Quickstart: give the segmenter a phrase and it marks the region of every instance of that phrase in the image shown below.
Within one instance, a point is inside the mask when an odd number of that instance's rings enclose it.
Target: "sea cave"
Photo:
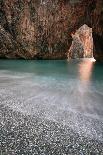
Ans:
[[[101,0],[11,0],[0,0],[0,155],[103,155],[103,1]]]

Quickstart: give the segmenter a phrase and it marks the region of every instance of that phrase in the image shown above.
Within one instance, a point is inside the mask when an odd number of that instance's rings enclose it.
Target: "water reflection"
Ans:
[[[86,84],[89,84],[90,83],[91,75],[92,77],[92,72],[94,64],[94,58],[92,58],[88,60],[83,60],[79,65],[79,77],[82,82]]]
[[[94,112],[94,109],[91,103],[89,102],[93,101],[91,99],[90,88],[91,90],[91,81],[93,69],[94,63],[92,60],[93,59],[83,59],[79,65],[79,70],[78,68],[80,82],[77,88],[78,92],[79,100],[78,98],[79,111],[80,111],[86,114],[90,114]]]

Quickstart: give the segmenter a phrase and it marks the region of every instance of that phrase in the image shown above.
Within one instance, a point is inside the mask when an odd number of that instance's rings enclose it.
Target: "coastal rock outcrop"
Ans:
[[[1,0],[0,3],[0,58],[12,58],[35,59],[67,59],[68,51],[71,45],[72,41],[71,33],[75,32],[78,29],[84,24],[86,24],[93,29],[94,49],[94,57],[99,60],[103,58],[103,52],[102,48],[103,48],[102,44],[98,40],[102,41],[103,31],[102,26],[103,28],[103,4],[102,0],[64,0],[11,0]]]
[[[73,38],[72,44],[68,52],[68,59],[85,58],[89,58],[93,57],[93,43],[92,32],[92,28],[90,28],[85,24],[79,28],[75,33],[76,34],[71,34],[72,36],[72,40]]]

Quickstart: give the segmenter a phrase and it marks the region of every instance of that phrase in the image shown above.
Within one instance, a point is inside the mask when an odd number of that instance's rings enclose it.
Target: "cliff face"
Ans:
[[[68,49],[70,48],[72,40],[71,33],[76,31],[79,27],[85,24],[93,28],[93,35],[95,39],[103,36],[102,21],[103,13],[103,9],[102,0],[65,0],[8,0],[1,0],[0,3],[0,57],[14,58],[35,59],[63,59],[67,58]],[[95,43],[95,50],[94,54],[97,59],[98,53],[100,54],[102,50],[99,44],[97,46]]]
[[[97,61],[103,61],[103,0],[98,0],[96,4],[96,6],[92,15],[92,21],[93,33],[94,47],[94,56]]]

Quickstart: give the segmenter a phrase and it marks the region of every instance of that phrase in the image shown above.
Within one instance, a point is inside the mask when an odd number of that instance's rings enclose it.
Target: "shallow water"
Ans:
[[[83,59],[79,60],[73,60],[69,62],[68,61],[56,60],[38,60],[40,61],[32,60],[0,60],[0,103],[6,107],[10,107],[14,111],[18,111],[26,115],[34,115],[44,120],[48,120],[56,122],[61,124],[65,126],[66,125],[80,135],[89,138],[98,140],[103,141],[103,64],[98,64],[91,61],[91,59]]]

